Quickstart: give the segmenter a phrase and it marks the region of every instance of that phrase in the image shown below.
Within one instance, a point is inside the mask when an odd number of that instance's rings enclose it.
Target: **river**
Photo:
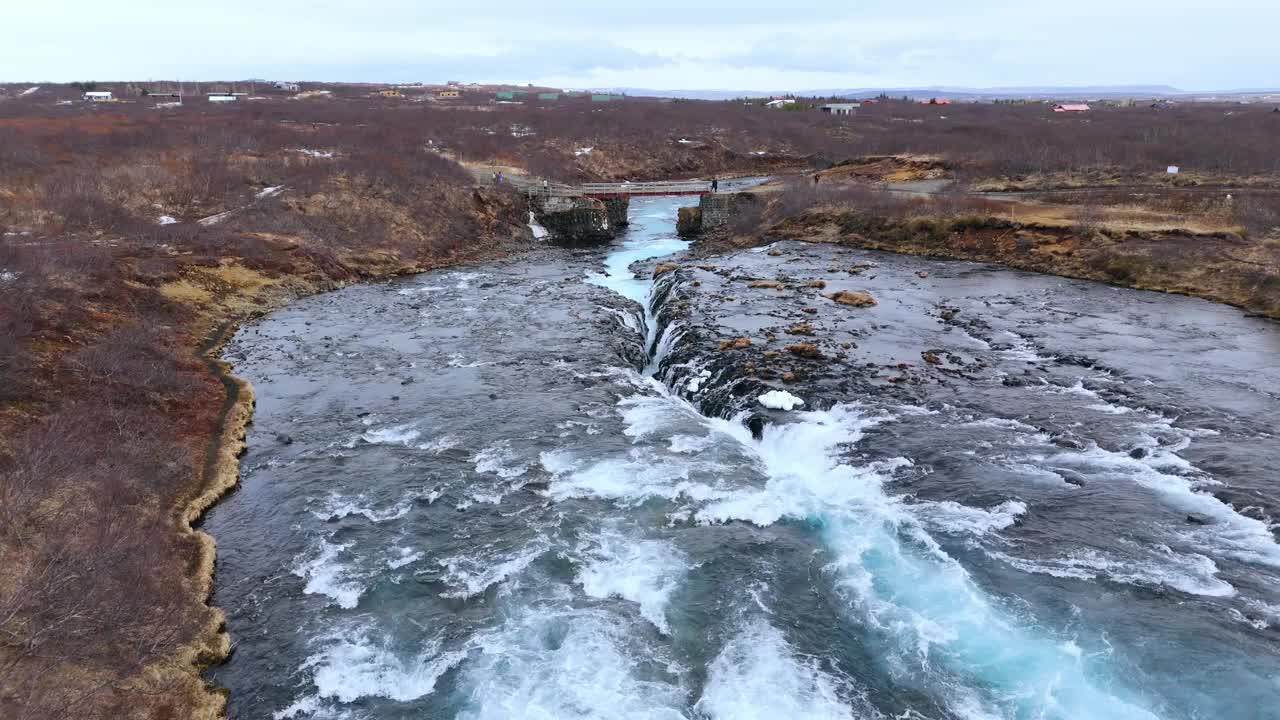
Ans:
[[[543,248],[514,259],[355,287],[300,301],[240,329],[225,354],[259,397],[238,491],[212,510],[203,524],[219,543],[214,603],[226,610],[235,654],[210,677],[230,690],[231,718],[1181,718],[1280,718],[1280,547],[1276,541],[1280,326],[1222,305],[976,265],[793,243],[691,260],[673,230],[679,198],[633,200],[631,229],[608,249]],[[823,295],[839,290],[869,291],[879,303],[866,309],[835,304]],[[682,268],[649,280],[655,257],[674,256]]]

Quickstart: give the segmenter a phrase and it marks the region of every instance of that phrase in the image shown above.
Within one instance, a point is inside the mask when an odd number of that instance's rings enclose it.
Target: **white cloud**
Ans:
[[[754,2],[651,0],[643,4],[577,0],[543,3],[496,0],[466,5],[400,0],[214,0],[196,5],[147,0],[101,3],[94,0],[57,0],[51,3],[24,3],[6,10],[6,42],[0,45],[0,81],[33,80],[274,77],[379,81],[463,79],[546,83],[567,86],[633,86],[671,88],[781,89],[921,85],[1172,84],[1189,88],[1264,86],[1277,83],[1273,30],[1280,25],[1280,4],[1255,0],[1127,0],[1075,0],[1071,3],[917,0],[907,5],[897,0]]]

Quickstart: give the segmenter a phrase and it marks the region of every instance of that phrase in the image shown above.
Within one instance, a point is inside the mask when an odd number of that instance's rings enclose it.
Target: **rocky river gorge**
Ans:
[[[543,248],[510,260],[355,287],[300,301],[243,328],[225,351],[237,374],[253,383],[258,401],[240,486],[203,523],[219,544],[215,604],[226,610],[235,654],[211,676],[229,690],[233,718],[1280,718],[1280,546],[1276,543],[1280,326],[1219,304],[995,268],[796,242],[697,258],[674,232],[680,198],[633,200],[629,230],[607,248]]]

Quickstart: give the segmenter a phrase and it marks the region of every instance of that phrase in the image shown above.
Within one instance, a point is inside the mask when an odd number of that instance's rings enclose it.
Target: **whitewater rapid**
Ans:
[[[1280,699],[1280,673],[1271,641],[1280,613],[1269,570],[1279,551],[1267,525],[1206,492],[1201,469],[1183,454],[1230,432],[1188,429],[1160,412],[1111,392],[1101,371],[1055,384],[992,386],[1135,430],[1143,453],[1085,443],[1068,447],[1029,412],[1013,417],[941,400],[918,405],[888,394],[839,397],[802,385],[745,395],[726,416],[704,414],[701,400],[732,385],[695,346],[707,329],[669,312],[688,274],[651,274],[652,261],[688,250],[672,233],[678,200],[636,201],[629,235],[586,266],[565,254],[345,291],[290,307],[238,336],[231,357],[257,388],[260,403],[242,490],[209,517],[220,551],[218,604],[226,606],[238,653],[214,676],[231,688],[235,716],[287,718],[811,718],[1002,719],[1267,717],[1266,701]],[[1131,488],[1211,524],[1172,525],[1154,510],[1133,506],[1151,528],[1085,519],[1098,538],[1053,533],[1050,521],[1107,488]],[[968,329],[947,340],[991,357],[997,371],[1044,360],[1041,346]],[[730,337],[757,329],[745,312],[710,333]],[[1211,622],[1235,635],[1211,638],[1190,622]],[[1178,659],[1199,657],[1201,669],[1185,670]]]

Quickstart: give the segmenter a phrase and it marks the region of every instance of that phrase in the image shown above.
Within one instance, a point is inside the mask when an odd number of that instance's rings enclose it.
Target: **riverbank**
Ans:
[[[218,300],[213,311],[205,316],[205,323],[216,323],[216,327],[200,350],[212,376],[226,390],[213,437],[209,441],[197,495],[182,509],[183,531],[193,534],[201,549],[194,574],[199,601],[209,607],[211,619],[190,645],[177,651],[179,661],[204,688],[192,708],[191,717],[212,720],[225,716],[226,694],[206,684],[202,675],[208,668],[228,658],[232,641],[226,630],[223,610],[208,603],[212,594],[216,560],[216,539],[197,528],[203,515],[240,483],[240,458],[244,454],[247,429],[252,422],[255,400],[252,384],[233,375],[231,366],[219,357],[224,345],[244,322],[260,317],[304,297],[337,290],[356,282],[368,282],[427,272],[455,265],[496,260],[515,250],[525,249],[517,244],[507,244],[430,261],[396,262],[375,254],[357,276],[316,281],[285,278],[245,283]]]
[[[930,257],[995,263],[1013,268],[1134,288],[1187,295],[1229,304],[1273,318],[1280,318],[1280,237],[1256,237],[1229,232],[1197,233],[1186,230],[1128,231],[1086,226],[1066,227],[1024,223],[983,214],[886,215],[850,206],[818,206],[791,213],[779,210],[776,201],[763,211],[758,226],[741,232],[728,227],[712,234],[701,244],[705,253],[791,239]]]
[[[44,261],[47,240],[13,246],[2,260],[8,274],[0,290],[23,300],[9,306],[29,315],[19,377],[0,415],[3,533],[0,551],[0,615],[4,620],[0,657],[0,715],[35,718],[95,718],[222,717],[226,698],[201,676],[231,651],[221,611],[207,605],[213,585],[215,542],[198,528],[205,511],[236,486],[246,427],[253,417],[254,394],[217,355],[242,322],[300,298],[358,283],[502,257],[531,247],[523,206],[514,193],[462,185],[427,186],[392,198],[337,177],[322,192],[284,193],[267,210],[248,211],[217,228],[216,243],[187,239],[176,247],[153,247],[126,237],[73,240],[52,263]],[[439,224],[414,220],[424,199],[447,219]],[[351,228],[373,226],[377,233],[352,239]],[[91,254],[91,266],[70,268]]]

